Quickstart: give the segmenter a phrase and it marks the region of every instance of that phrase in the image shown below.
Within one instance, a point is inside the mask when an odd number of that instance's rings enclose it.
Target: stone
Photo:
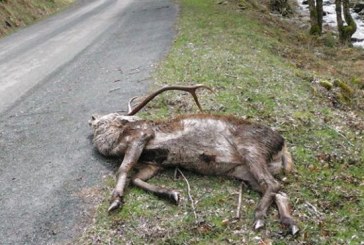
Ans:
[[[355,4],[353,8],[353,10],[355,13],[359,13],[363,11],[364,9],[364,2],[359,2]]]
[[[329,6],[333,4],[330,0],[326,0],[328,1],[323,1],[323,6]]]

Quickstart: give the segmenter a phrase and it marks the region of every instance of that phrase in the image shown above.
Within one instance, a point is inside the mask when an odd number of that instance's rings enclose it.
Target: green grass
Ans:
[[[7,35],[17,30],[17,29],[33,23],[34,22],[44,17],[52,14],[69,5],[73,0],[14,0],[0,0],[0,37]]]
[[[81,244],[171,244],[270,244],[357,244],[363,243],[364,217],[364,165],[364,148],[362,99],[361,80],[358,86],[350,82],[358,71],[353,70],[349,77],[344,69],[354,52],[345,50],[348,59],[342,59],[344,65],[338,66],[334,53],[344,52],[335,47],[311,46],[314,41],[292,25],[288,31],[287,22],[269,16],[264,9],[249,9],[242,11],[237,8],[238,1],[232,1],[222,4],[209,0],[180,0],[181,12],[177,26],[178,34],[169,54],[160,65],[154,76],[158,86],[169,84],[184,84],[203,83],[214,88],[216,95],[202,90],[200,101],[207,112],[242,116],[254,121],[270,125],[285,136],[295,160],[296,172],[284,181],[284,191],[289,194],[293,209],[293,215],[298,222],[301,230],[298,236],[292,238],[279,223],[277,210],[273,207],[269,211],[265,229],[257,232],[252,229],[254,209],[260,197],[253,191],[245,189],[243,195],[241,220],[234,220],[239,185],[237,181],[216,177],[207,177],[185,172],[191,186],[191,193],[196,203],[197,223],[191,208],[183,179],[173,180],[173,170],[162,174],[149,181],[153,183],[180,190],[184,196],[179,207],[132,187],[128,189],[123,210],[110,216],[106,212],[109,195],[114,185],[113,179],[108,180],[104,201],[98,209],[95,221],[76,243]],[[151,106],[142,115],[148,119],[167,118],[174,114],[197,112],[197,108],[189,96],[170,92],[153,101]],[[355,88],[352,103],[334,106],[331,92],[311,81],[315,79],[342,79]],[[315,57],[311,49],[330,54],[331,60],[326,57],[323,61]],[[248,7],[250,2],[244,2]]]

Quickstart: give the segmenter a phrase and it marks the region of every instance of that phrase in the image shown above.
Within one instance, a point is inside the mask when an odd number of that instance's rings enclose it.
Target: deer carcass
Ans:
[[[192,87],[177,86],[165,87],[152,94],[132,110],[131,103],[132,99],[129,103],[129,113],[125,115],[113,113],[99,117],[93,116],[89,123],[93,130],[94,135],[93,142],[98,151],[105,156],[124,156],[117,173],[117,183],[112,194],[109,211],[115,210],[121,206],[128,173],[133,167],[139,170],[131,179],[133,184],[143,189],[168,198],[178,204],[181,195],[175,190],[159,187],[145,182],[162,169],[169,167],[179,167],[206,175],[226,176],[247,182],[255,190],[262,193],[262,197],[255,210],[255,217],[254,228],[258,229],[264,226],[264,218],[270,205],[275,202],[278,208],[281,223],[288,226],[293,234],[298,233],[298,228],[290,213],[287,194],[280,192],[280,184],[273,176],[283,171],[290,172],[293,166],[292,159],[282,136],[268,127],[231,116],[203,114],[182,115],[173,119],[161,121],[142,120],[134,115],[157,95],[167,90],[183,90],[191,93],[201,110],[195,91],[199,88],[209,88],[202,85],[190,86]]]

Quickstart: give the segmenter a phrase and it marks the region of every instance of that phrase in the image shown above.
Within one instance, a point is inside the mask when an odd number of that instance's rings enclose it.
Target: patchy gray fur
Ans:
[[[234,117],[227,116],[202,114],[181,116],[174,119],[163,121],[156,121],[142,120],[133,116],[124,116],[116,113],[112,113],[98,118],[94,117],[89,122],[94,132],[94,144],[100,153],[106,156],[125,156],[118,173],[118,183],[113,193],[112,202],[109,211],[121,206],[126,175],[130,169],[137,165],[142,165],[140,172],[132,178],[134,184],[142,188],[167,197],[178,203],[179,195],[176,191],[158,187],[148,184],[145,181],[153,176],[159,170],[168,167],[179,167],[207,175],[218,175],[236,178],[247,182],[256,190],[262,193],[263,197],[256,210],[255,219],[256,230],[264,225],[263,219],[267,209],[274,200],[273,196],[279,193],[280,185],[273,176],[283,171],[290,172],[293,166],[292,160],[282,136],[268,127]],[[287,199],[279,198],[276,202],[282,212],[281,222],[290,226],[292,232],[299,231],[287,209],[288,205]]]

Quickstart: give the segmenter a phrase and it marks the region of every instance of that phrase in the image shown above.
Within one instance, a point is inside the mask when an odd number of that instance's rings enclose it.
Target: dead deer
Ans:
[[[94,135],[93,142],[98,151],[105,156],[123,156],[122,162],[117,172],[117,183],[112,194],[109,212],[118,208],[122,205],[127,176],[130,170],[134,168],[139,171],[131,179],[132,183],[136,186],[161,196],[165,197],[178,204],[180,199],[180,194],[175,190],[159,187],[146,182],[161,170],[171,166],[190,170],[205,175],[227,176],[246,182],[255,190],[262,193],[262,197],[255,210],[254,228],[258,229],[264,226],[264,218],[270,205],[275,202],[278,208],[281,223],[289,227],[292,234],[296,234],[299,229],[291,215],[287,195],[280,191],[281,185],[273,176],[282,172],[291,172],[293,165],[292,159],[282,136],[268,127],[231,116],[203,114],[182,115],[176,118],[163,121],[142,120],[134,115],[150,101],[159,94],[168,90],[180,90],[189,92],[193,97],[197,105],[201,109],[196,93],[199,88],[211,89],[203,85],[194,86],[175,86],[165,87],[153,93],[132,110],[131,104],[134,98],[129,101],[129,112],[125,115],[113,113],[99,117],[93,116],[89,123],[93,130]]]

